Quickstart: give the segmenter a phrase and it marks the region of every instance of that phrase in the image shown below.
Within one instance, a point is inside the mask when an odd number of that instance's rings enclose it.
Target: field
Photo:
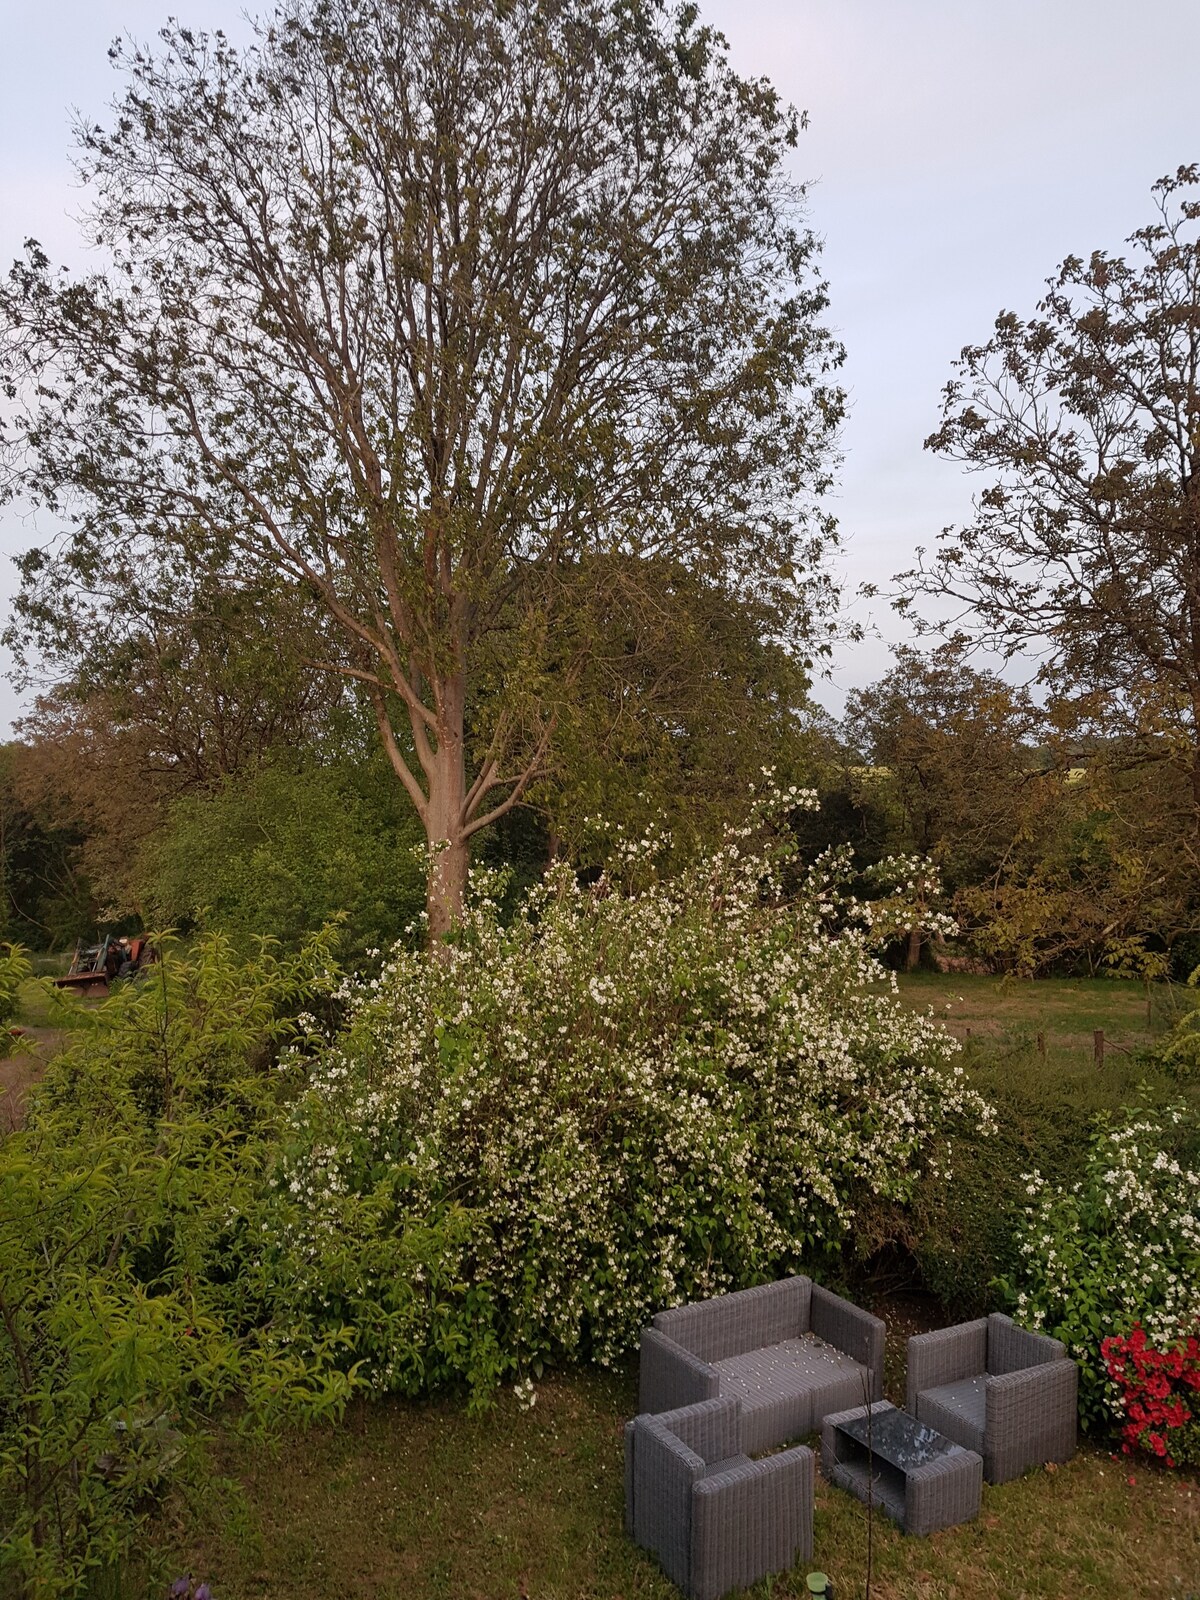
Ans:
[[[1196,995],[1178,986],[1111,979],[1050,979],[1028,980],[960,974],[940,974],[925,971],[900,976],[900,992],[907,1003],[932,1008],[958,1037],[967,1031],[994,1038],[1008,1032],[1045,1033],[1048,1046],[1092,1050],[1092,1031],[1102,1028],[1108,1041],[1126,1049],[1142,1046],[1166,1029]]]

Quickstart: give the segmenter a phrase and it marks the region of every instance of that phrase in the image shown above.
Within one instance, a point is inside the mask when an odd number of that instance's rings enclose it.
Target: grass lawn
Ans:
[[[1139,982],[1104,979],[1045,979],[1029,980],[920,972],[899,975],[899,993],[903,1003],[931,1012],[965,1045],[962,1061],[973,1083],[985,1095],[1001,1093],[1009,1105],[1054,1106],[1089,1115],[1136,1103],[1144,1090],[1157,1102],[1179,1099],[1200,1100],[1200,1081],[1171,1079],[1147,1055],[1148,1049],[1194,1001],[1200,1004],[1200,994],[1178,985],[1150,985],[1150,1027],[1147,1023],[1147,989]],[[1093,1030],[1105,1031],[1103,1066],[1095,1066]]]
[[[622,1424],[636,1403],[633,1384],[624,1378],[582,1374],[544,1382],[533,1411],[522,1413],[508,1392],[478,1418],[451,1404],[378,1403],[353,1407],[343,1425],[291,1437],[274,1456],[225,1439],[222,1462],[245,1489],[243,1508],[213,1508],[206,1531],[169,1541],[175,1568],[210,1580],[216,1600],[368,1600],[501,1600],[631,1600],[676,1594],[652,1560],[631,1545],[622,1531]],[[872,1594],[882,1600],[990,1600],[994,1597],[1081,1600],[1127,1594],[1183,1597],[1200,1586],[1200,1486],[1195,1477],[1137,1468],[1087,1449],[1068,1466],[985,1491],[981,1517],[971,1524],[924,1539],[909,1539],[876,1513]],[[835,1581],[839,1600],[863,1594],[867,1514],[857,1501],[818,1480],[814,1567]],[[780,1597],[804,1595],[807,1566],[757,1587],[755,1595]]]

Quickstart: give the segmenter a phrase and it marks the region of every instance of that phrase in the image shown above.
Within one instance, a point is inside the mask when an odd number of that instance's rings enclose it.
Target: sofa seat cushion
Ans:
[[[742,1447],[750,1455],[812,1432],[828,1413],[864,1403],[864,1395],[869,1395],[869,1377],[863,1364],[809,1333],[712,1363],[719,1375],[721,1395],[737,1398],[741,1403]]]
[[[982,1374],[923,1391],[918,1396],[917,1419],[931,1426],[964,1448],[983,1454],[986,1416],[986,1375]]]

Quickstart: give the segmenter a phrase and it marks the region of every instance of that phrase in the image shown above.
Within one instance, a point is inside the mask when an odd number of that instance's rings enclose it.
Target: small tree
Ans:
[[[184,547],[241,581],[281,574],[325,610],[335,637],[319,663],[363,687],[383,745],[435,848],[427,904],[434,937],[458,916],[470,837],[518,802],[542,766],[589,641],[563,648],[575,579],[604,572],[593,556],[671,557],[767,605],[778,637],[813,642],[832,592],[819,564],[832,525],[811,511],[843,400],[827,377],[841,353],[817,324],[826,300],[783,161],[799,125],[768,84],[735,75],[720,36],[662,0],[498,0],[492,7],[439,0],[288,0],[248,52],[171,25],[161,54],[114,52],[131,79],[113,129],[83,128],[83,174],[94,190],[91,235],[114,262],[106,276],[60,281],[35,245],[0,294],[7,393],[28,402],[11,426],[8,487],[61,514],[70,532],[55,554],[27,559],[23,618],[52,627],[69,577],[94,590],[162,544]]]
[[[956,378],[946,387],[942,425],[926,445],[990,476],[970,526],[945,530],[937,553],[900,577],[900,608],[910,612],[921,596],[959,603],[950,622],[936,624],[1010,656],[1027,652],[1041,658],[1041,679],[1076,705],[1084,721],[1138,736],[1147,755],[1180,757],[1191,772],[1191,844],[1200,826],[1200,243],[1200,167],[1193,164],[1153,186],[1160,217],[1131,237],[1129,259],[1098,251],[1087,260],[1067,258],[1032,319],[1002,312],[989,342],[963,350]]]

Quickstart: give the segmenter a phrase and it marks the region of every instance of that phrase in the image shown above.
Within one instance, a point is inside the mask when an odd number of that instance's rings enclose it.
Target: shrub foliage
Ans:
[[[1141,1109],[1094,1133],[1081,1179],[1072,1185],[1052,1184],[1034,1172],[1027,1181],[1028,1203],[1019,1242],[1019,1267],[1008,1289],[1020,1319],[1063,1340],[1081,1367],[1080,1412],[1085,1423],[1125,1423],[1121,1396],[1107,1373],[1101,1345],[1108,1336],[1130,1334],[1137,1325],[1157,1347],[1166,1347],[1192,1333],[1200,1321],[1200,1164],[1195,1160],[1196,1115],[1179,1107],[1162,1110]]]
[[[176,949],[144,983],[119,989],[95,1014],[77,1014],[78,1033],[35,1093],[27,1127],[0,1141],[0,1527],[0,1591],[11,1578],[36,1597],[75,1594],[91,1569],[115,1562],[134,1542],[154,1495],[173,1481],[203,1481],[200,1421],[220,1400],[239,1396],[247,1427],[337,1411],[352,1383],[315,1340],[304,1357],[279,1344],[229,1262],[242,1214],[252,1205],[278,1121],[277,1093],[268,1064],[283,1039],[297,1035],[297,1006],[330,986],[327,938],[284,961],[265,951],[249,962],[214,937],[184,956]]]
[[[785,861],[754,824],[730,833],[710,859],[667,881],[650,871],[654,839],[626,842],[618,873],[585,887],[565,868],[554,869],[507,926],[498,915],[498,883],[478,878],[463,925],[439,960],[397,949],[376,979],[345,989],[351,1027],[314,1067],[310,1089],[297,1101],[261,1220],[263,1272],[290,1305],[292,1336],[302,1343],[324,1326],[353,1327],[353,1354],[377,1386],[415,1392],[444,1380],[465,1381],[477,1392],[503,1375],[536,1375],[547,1360],[617,1360],[654,1310],[826,1259],[840,1247],[865,1197],[905,1198],[919,1170],[945,1159],[945,1139],[958,1124],[980,1125],[989,1113],[953,1061],[957,1046],[929,1019],[902,1008],[872,950],[871,910],[849,895],[846,858],[832,854],[807,871]]]

